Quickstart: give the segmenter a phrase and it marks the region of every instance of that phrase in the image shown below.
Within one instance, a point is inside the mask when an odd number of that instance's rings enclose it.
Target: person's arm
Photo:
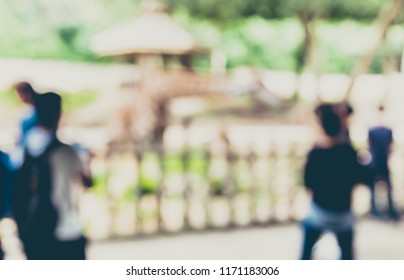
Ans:
[[[92,187],[93,185],[93,178],[91,170],[91,165],[92,155],[88,152],[86,151],[84,155],[83,153],[80,157],[83,166],[81,174],[82,184],[86,187]]]
[[[368,140],[367,138],[368,146],[368,150],[371,150],[372,148],[372,134],[370,129],[368,132]]]
[[[351,163],[352,161],[352,167],[351,167],[353,178],[354,176],[354,184],[364,184],[368,186],[372,184],[373,177],[372,172],[369,166],[370,165],[365,165],[361,163],[360,162],[357,152],[351,147],[350,148],[349,154],[350,160]]]
[[[83,186],[88,187],[92,187],[93,185],[93,179],[91,170],[88,166],[88,168],[84,168],[84,169],[81,174],[81,178]]]
[[[80,178],[80,180],[83,186],[88,187],[92,187],[93,185],[93,179],[90,164],[91,166],[91,154],[90,154],[86,151],[81,152],[79,153],[76,151],[74,151],[74,160],[76,167],[77,165],[77,170],[76,170]]]
[[[389,143],[388,152],[391,152],[391,150],[394,140],[393,130],[391,129],[389,129]]]
[[[314,154],[316,154],[312,151],[308,154],[304,170],[304,183],[307,189],[313,190],[317,184],[316,165],[316,160]]]

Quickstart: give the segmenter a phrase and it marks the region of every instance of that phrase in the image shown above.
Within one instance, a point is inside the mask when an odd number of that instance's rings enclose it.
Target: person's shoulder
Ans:
[[[322,145],[315,144],[309,151],[307,155],[309,159],[310,158],[320,155],[324,150],[324,147],[320,146]]]
[[[389,127],[382,125],[378,126],[372,127],[369,129],[369,133],[379,133],[388,132],[392,132],[392,129]]]
[[[60,141],[54,151],[54,154],[57,156],[61,156],[66,158],[77,157],[77,154],[73,146],[67,144]]]
[[[336,148],[338,153],[342,155],[347,155],[356,156],[357,153],[355,149],[352,145],[353,144],[347,143],[340,143],[342,144],[338,144],[335,148]]]
[[[339,144],[335,145],[335,148],[345,150],[353,150],[353,151],[355,150],[351,143],[349,142],[343,141],[345,142],[337,143]]]
[[[8,155],[2,151],[0,149],[0,165],[4,166],[8,160]]]

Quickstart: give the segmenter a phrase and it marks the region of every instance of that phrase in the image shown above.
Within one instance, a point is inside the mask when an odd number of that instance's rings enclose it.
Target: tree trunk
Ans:
[[[312,27],[313,18],[307,13],[303,12],[299,12],[298,15],[301,24],[304,31],[304,39],[301,51],[300,53],[299,64],[297,68],[298,72],[304,71],[307,67],[309,69],[313,68],[313,53],[314,37]]]
[[[304,39],[302,48],[300,54],[299,60],[299,64],[297,68],[297,73],[312,73],[315,77],[315,87],[314,92],[316,100],[319,101],[320,97],[318,90],[319,70],[319,51],[316,47],[315,27],[316,21],[316,16],[306,12],[299,12],[298,15],[299,19],[304,31]],[[300,90],[300,85],[301,75],[297,78],[296,87],[296,94],[298,94]]]
[[[319,72],[318,63],[316,56],[315,39],[315,33],[314,29],[315,20],[315,16],[311,15],[310,13],[301,11],[297,14],[300,22],[304,31],[304,39],[303,44],[298,60],[299,60],[297,68],[297,73],[309,72],[314,73],[317,77]],[[296,94],[298,94],[299,88],[299,81],[296,84]],[[316,92],[317,100],[319,97],[318,91]]]
[[[388,30],[395,20],[399,14],[402,3],[403,0],[392,0],[385,9],[381,10],[376,24],[378,31],[377,36],[372,44],[367,51],[357,62],[351,74],[351,82],[346,93],[345,98],[347,100],[351,99],[352,91],[358,77],[366,72],[374,58],[378,49],[384,41]]]

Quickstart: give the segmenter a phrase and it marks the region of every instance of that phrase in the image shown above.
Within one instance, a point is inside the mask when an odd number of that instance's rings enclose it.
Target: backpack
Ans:
[[[39,157],[32,157],[25,151],[24,161],[21,167],[16,174],[13,191],[13,211],[18,230],[21,240],[29,240],[37,242],[44,240],[54,239],[54,234],[57,221],[57,212],[51,201],[52,179],[52,174],[50,166],[50,156],[52,151],[62,145],[56,138]]]

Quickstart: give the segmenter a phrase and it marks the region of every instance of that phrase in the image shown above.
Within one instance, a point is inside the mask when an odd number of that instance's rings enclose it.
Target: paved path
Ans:
[[[218,231],[198,233],[185,233],[174,235],[164,235],[140,239],[127,239],[93,242],[88,249],[88,258],[93,259],[142,259],[146,260],[161,259],[254,259],[271,259],[292,260],[298,258],[302,235],[299,226],[295,225],[273,226],[262,228],[237,229],[229,231]],[[389,223],[373,220],[363,220],[357,225],[356,246],[358,259],[404,259],[404,221],[397,224]],[[332,235],[325,235],[317,247],[315,254],[317,259],[336,259],[339,253]]]

